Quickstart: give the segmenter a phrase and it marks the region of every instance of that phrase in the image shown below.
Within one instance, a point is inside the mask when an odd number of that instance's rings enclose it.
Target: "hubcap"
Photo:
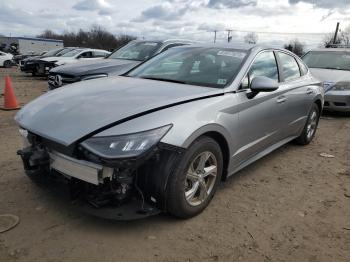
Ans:
[[[316,130],[317,126],[317,112],[314,110],[313,110],[310,117],[308,121],[307,128],[307,139],[310,140],[314,134]]]
[[[208,197],[213,189],[216,180],[217,174],[217,160],[214,154],[208,151],[206,151],[199,154],[191,163],[188,170],[186,175],[185,188],[185,196],[188,203],[193,206],[197,206],[204,202]]]

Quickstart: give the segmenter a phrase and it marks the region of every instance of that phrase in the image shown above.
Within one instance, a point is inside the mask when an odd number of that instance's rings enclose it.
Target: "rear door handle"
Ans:
[[[287,100],[285,96],[282,96],[278,97],[276,101],[278,102],[276,103],[283,103]]]
[[[308,88],[306,92],[308,94],[312,94],[313,93],[313,89],[309,88]]]

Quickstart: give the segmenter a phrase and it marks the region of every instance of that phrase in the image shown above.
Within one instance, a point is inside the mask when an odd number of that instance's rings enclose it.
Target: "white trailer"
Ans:
[[[64,47],[63,40],[47,39],[43,38],[21,37],[0,37],[0,46],[3,51],[8,51],[16,49],[18,54],[26,55],[35,54],[39,54],[45,51],[49,51],[50,50]]]

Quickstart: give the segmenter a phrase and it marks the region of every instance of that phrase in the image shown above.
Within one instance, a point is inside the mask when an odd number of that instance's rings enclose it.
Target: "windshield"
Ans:
[[[59,53],[64,49],[61,48],[59,49],[55,49],[47,52],[42,56],[45,57],[49,57],[54,56]]]
[[[75,50],[71,50],[63,54],[61,54],[61,57],[73,57],[80,53],[83,49],[73,49]]]
[[[232,81],[239,70],[244,59],[247,54],[246,51],[228,48],[204,47],[187,47],[185,48],[173,48],[159,55],[158,55],[131,71],[128,75],[134,77],[179,83],[219,88],[223,88]]]
[[[142,42],[131,42],[111,54],[108,58],[117,59],[123,59],[130,60],[143,61],[149,58],[154,55],[154,54],[160,46],[162,44],[159,42],[144,41]]]
[[[336,70],[350,70],[350,52],[332,51],[312,51],[308,53],[303,57],[304,62],[306,63],[308,67],[313,68],[338,69]]]

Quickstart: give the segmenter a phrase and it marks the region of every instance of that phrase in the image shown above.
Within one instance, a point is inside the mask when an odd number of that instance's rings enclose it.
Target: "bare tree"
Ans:
[[[125,35],[115,36],[100,26],[94,24],[88,32],[82,29],[76,32],[69,32],[67,31],[62,34],[58,34],[50,30],[46,30],[41,34],[37,37],[63,40],[65,46],[87,47],[94,48],[104,49],[109,50],[113,50],[120,47],[124,45],[130,41],[136,39],[136,37]]]
[[[258,40],[258,36],[255,32],[251,32],[247,34],[246,34],[244,38],[244,42],[250,44],[257,44]]]
[[[336,45],[350,45],[350,26],[349,26],[343,30],[339,30],[337,37],[334,43],[334,34],[330,33],[331,34],[326,34],[324,37],[322,45],[325,47],[329,47],[335,44]]]
[[[305,53],[304,50],[304,45],[297,39],[293,39],[295,40],[292,40],[287,44],[284,45],[284,48],[294,53],[299,56],[301,56]]]

